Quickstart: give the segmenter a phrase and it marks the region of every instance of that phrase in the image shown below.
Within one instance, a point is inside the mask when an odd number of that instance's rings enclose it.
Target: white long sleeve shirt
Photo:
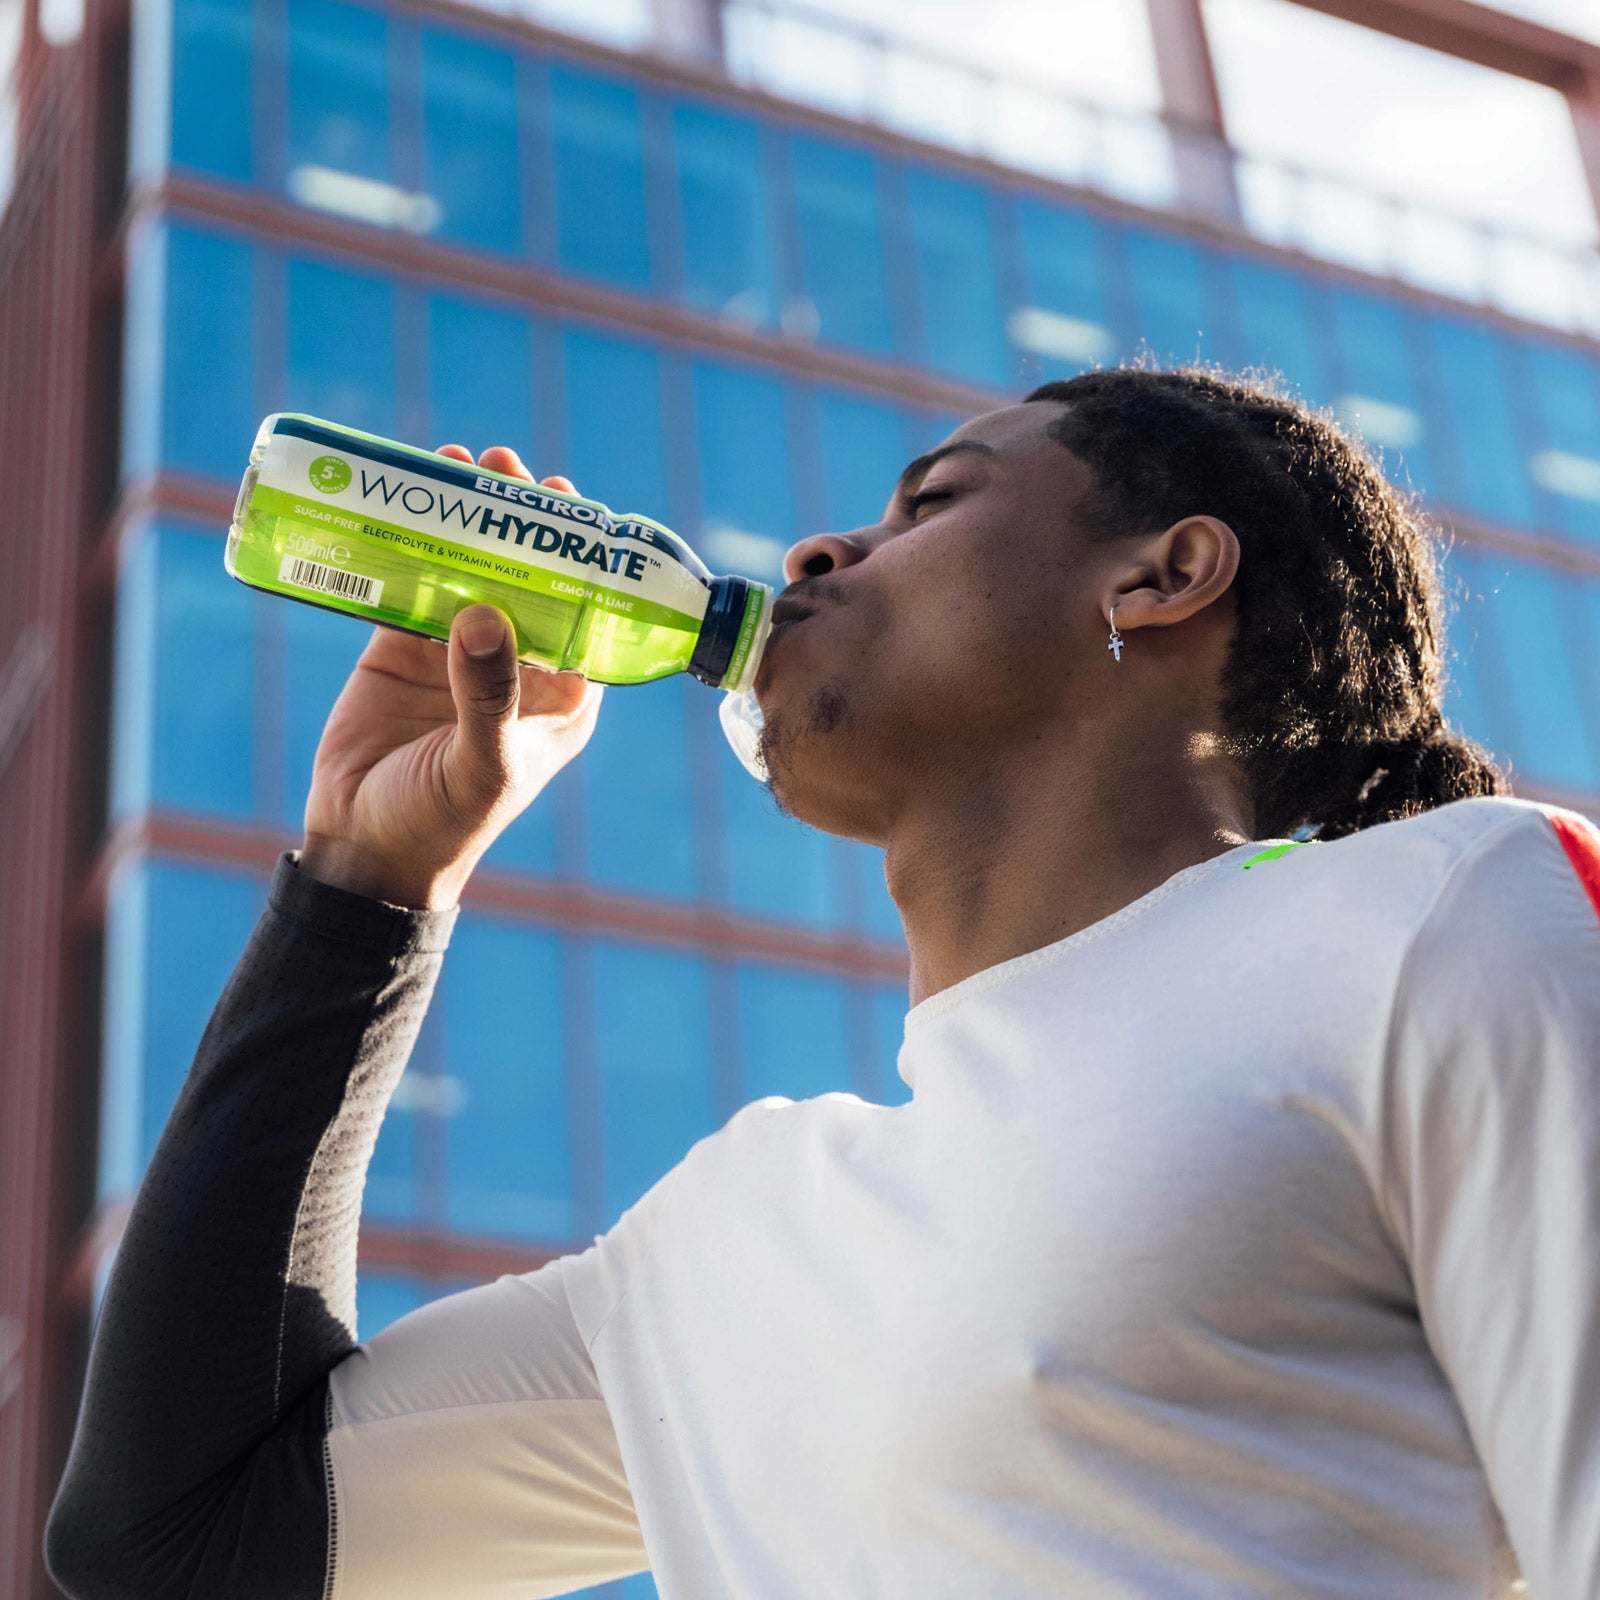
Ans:
[[[333,1375],[329,1447],[337,1536],[331,1600],[543,1596],[652,1566],[663,1600],[1245,1600],[1463,1600],[1512,1594],[1519,1559],[1533,1600],[1597,1600],[1600,1584],[1600,833],[1577,815],[1512,799],[1475,799],[1337,841],[1272,852],[1258,841],[1189,869],[1079,934],[971,977],[911,1009],[899,1066],[913,1099],[888,1108],[842,1093],[754,1102],[694,1149],[589,1250],[428,1306],[362,1345]]]

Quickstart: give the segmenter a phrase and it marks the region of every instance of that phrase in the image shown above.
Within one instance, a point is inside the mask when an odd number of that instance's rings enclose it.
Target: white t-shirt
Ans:
[[[982,972],[912,1009],[898,1066],[914,1098],[889,1108],[844,1093],[754,1102],[694,1148],[589,1250],[428,1306],[374,1337],[333,1373],[329,1446],[336,1534],[332,1600],[553,1596],[651,1565],[663,1600],[1235,1600],[1453,1600],[1510,1594],[1518,1555],[1534,1600],[1600,1597],[1600,914],[1600,833],[1576,814],[1512,799],[1473,799],[1350,837],[1262,856],[1260,841],[1180,872],[1124,909],[1063,941]]]

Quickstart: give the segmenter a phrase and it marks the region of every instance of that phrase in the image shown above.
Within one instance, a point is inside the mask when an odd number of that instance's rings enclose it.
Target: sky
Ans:
[[[1462,215],[1573,242],[1594,240],[1596,225],[1565,103],[1556,92],[1317,14],[1283,0],[1203,0],[1230,136],[1241,149],[1331,172]],[[805,0],[809,7],[919,43],[1003,75],[1127,110],[1153,110],[1160,100],[1146,8],[1136,0],[872,0]],[[1502,7],[1600,37],[1600,0],[1503,0]],[[930,117],[954,118],[948,94]]]

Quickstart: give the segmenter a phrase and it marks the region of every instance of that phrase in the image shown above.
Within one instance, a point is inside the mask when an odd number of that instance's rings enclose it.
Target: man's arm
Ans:
[[[1526,816],[1483,837],[1456,868],[1410,950],[1396,999],[1390,1046],[1385,1187],[1393,1224],[1411,1269],[1423,1328],[1453,1392],[1533,1597],[1600,1596],[1600,1004],[1600,857],[1600,831],[1572,813],[1530,809]]]
[[[276,1600],[320,1600],[328,1566],[328,1499],[324,1458],[326,1374],[355,1347],[356,1237],[362,1186],[384,1110],[416,1038],[455,917],[454,910],[403,910],[314,881],[284,857],[273,877],[269,905],[217,1006],[138,1194],[106,1288],[73,1449],[47,1531],[46,1556],[56,1582],[76,1596],[258,1595]]]
[[[416,1036],[463,885],[492,840],[588,742],[601,696],[575,676],[520,668],[508,619],[488,605],[469,605],[453,619],[448,646],[377,627],[328,718],[314,763],[300,868],[280,862],[267,911],[217,1010],[136,1198],[96,1329],[80,1426],[47,1531],[47,1561],[63,1588],[92,1600],[233,1597],[316,1600],[334,1571],[337,1492],[325,1436],[337,1399],[329,1374],[354,1351],[355,1243],[362,1185],[384,1108]],[[589,1426],[591,1474],[557,1479],[582,1508],[596,1492],[622,1536],[604,1558],[641,1564],[601,1399],[561,1298],[559,1262],[553,1275],[518,1303],[535,1349],[543,1335]],[[478,464],[532,479],[513,452],[495,446]],[[394,1396],[390,1411],[403,1422],[420,1388],[415,1381]],[[429,1469],[421,1456],[406,1459],[413,1486]],[[448,1340],[428,1357],[448,1366]],[[460,445],[441,451],[471,461]]]

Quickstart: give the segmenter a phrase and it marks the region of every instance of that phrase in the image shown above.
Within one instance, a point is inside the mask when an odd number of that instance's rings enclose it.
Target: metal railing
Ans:
[[[1114,109],[993,71],[887,33],[850,23],[791,0],[726,0],[723,11],[726,70],[737,81],[868,124],[1106,195],[1242,230],[1254,238],[1566,330],[1600,338],[1600,256],[1594,249],[1455,214],[1353,179],[1235,150],[1212,134],[1152,113]]]
[[[1152,113],[1114,108],[993,71],[919,43],[808,7],[803,0],[721,0],[722,67],[733,81],[865,124],[1144,207],[1214,224],[1281,247],[1573,333],[1600,339],[1600,251],[1458,214],[1347,177],[1236,150],[1210,133]],[[633,48],[673,48],[654,31],[652,0],[509,0],[538,21]]]

